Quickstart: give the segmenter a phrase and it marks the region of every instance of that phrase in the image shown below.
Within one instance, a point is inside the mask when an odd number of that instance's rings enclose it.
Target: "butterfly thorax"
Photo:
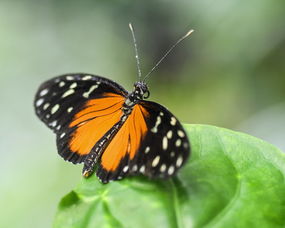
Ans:
[[[146,99],[149,97],[150,93],[147,86],[145,82],[144,82],[139,81],[134,84],[134,90],[128,94],[128,95],[124,103],[123,108],[124,113],[128,114],[129,113],[130,113],[134,106],[135,105],[141,100]]]

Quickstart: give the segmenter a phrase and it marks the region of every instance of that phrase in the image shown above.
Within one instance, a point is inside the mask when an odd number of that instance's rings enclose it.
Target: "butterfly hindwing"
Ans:
[[[114,180],[120,179],[128,175],[135,175],[139,173],[154,178],[158,177],[162,178],[166,178],[174,175],[177,171],[185,162],[189,156],[190,150],[190,145],[186,133],[178,120],[164,107],[154,102],[144,101],[140,101],[134,108],[132,112],[115,137],[106,149],[101,159],[101,162],[96,174],[104,183]]]
[[[115,136],[111,141],[107,147],[102,155],[99,166],[96,173],[98,177],[102,182],[106,183],[112,180],[116,180],[122,178],[128,174],[130,169],[130,160],[135,158],[141,144],[142,138],[146,135],[148,130],[145,122],[144,117],[148,115],[147,111],[139,105],[135,105],[132,110],[130,115],[127,117]]]
[[[188,158],[190,153],[190,144],[186,133],[178,119],[163,106],[154,102],[148,101],[142,101],[139,103],[149,114],[145,119],[148,130],[142,141],[136,156],[130,163],[130,173],[136,174],[138,172],[143,174],[152,178],[154,177],[167,178],[173,176],[181,168]]]
[[[50,128],[57,134],[57,145],[59,154],[66,160],[76,163],[82,162],[87,154],[87,149],[97,142],[88,141],[88,134],[93,133],[89,131],[99,131],[99,126],[94,122],[100,119],[105,121],[105,128],[111,128],[113,123],[117,121],[117,118],[113,117],[114,113],[118,116],[124,99],[127,93],[121,86],[114,82],[105,78],[93,75],[80,73],[78,74],[68,74],[56,77],[43,83],[40,87],[35,98],[34,104],[37,116]],[[100,135],[93,135],[94,139],[100,137]],[[88,145],[85,147],[86,141]],[[95,125],[94,130],[92,127]]]

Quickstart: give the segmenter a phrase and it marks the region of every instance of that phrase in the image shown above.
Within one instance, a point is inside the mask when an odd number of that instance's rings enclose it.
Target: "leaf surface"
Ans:
[[[177,177],[167,180],[150,180],[144,177],[132,177],[110,183],[106,185],[101,184],[94,175],[87,179],[82,179],[81,183],[61,200],[54,222],[54,227],[58,228],[65,227],[91,228],[96,227],[140,228],[151,227],[181,228],[198,227],[214,228],[229,227],[256,227],[260,228],[267,227],[284,227],[285,223],[285,155],[277,148],[261,140],[245,134],[207,125],[184,125],[190,139],[192,149],[191,156],[188,162],[180,171]]]

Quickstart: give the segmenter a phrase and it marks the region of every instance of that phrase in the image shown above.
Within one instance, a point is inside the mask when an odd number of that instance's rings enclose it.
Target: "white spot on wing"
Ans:
[[[168,141],[167,137],[163,137],[162,144],[163,151],[164,150],[166,150],[168,146]]]
[[[77,87],[77,83],[75,82],[71,84],[69,88],[72,89],[76,88]]]
[[[177,158],[176,162],[176,166],[179,167],[181,166],[183,161],[183,157],[181,155]]]
[[[48,89],[44,89],[40,92],[40,96],[43,96],[47,94],[48,93]]]
[[[75,78],[72,76],[66,76],[66,80],[73,80]]]
[[[181,138],[185,136],[184,132],[182,130],[178,130],[177,134],[178,132],[178,134]]]
[[[172,166],[170,166],[168,170],[168,174],[171,175],[174,173],[174,167]]]
[[[44,103],[43,110],[46,110],[49,106],[51,104],[47,103],[45,105]]]
[[[91,86],[91,87],[88,91],[83,93],[83,97],[88,98],[91,92],[92,93],[97,87],[98,89],[98,85],[95,85]]]
[[[57,121],[56,120],[50,123],[50,125],[51,127],[55,127],[57,125]]]
[[[73,110],[73,107],[69,107],[67,110],[68,114],[69,113]]]
[[[132,167],[132,171],[136,172],[137,170],[137,165],[136,164]]]
[[[150,147],[146,147],[145,152],[146,155],[150,150]]]
[[[156,167],[158,165],[160,158],[160,156],[156,156],[153,160],[152,163],[152,167]]]
[[[75,92],[74,89],[70,89],[66,91],[62,96],[62,98],[64,98],[74,93]]]
[[[145,166],[143,165],[141,166],[139,171],[142,173],[146,172],[145,171]]]
[[[150,130],[154,133],[157,133],[158,131],[158,127],[161,122],[161,117],[159,116],[158,115],[156,121],[155,126]]]
[[[129,167],[127,166],[126,165],[123,169],[123,172],[127,173],[126,172],[128,171]]]
[[[173,127],[175,125],[177,120],[173,117],[171,117],[170,125],[171,124]]]
[[[177,139],[175,143],[176,147],[182,146],[181,145],[182,142],[181,139]]]
[[[65,132],[63,132],[60,136],[60,138],[63,138],[65,136]]]
[[[63,82],[62,80],[59,84],[59,87],[63,87],[65,84],[64,80]]]
[[[160,167],[160,172],[165,172],[166,168],[166,165],[164,164],[163,163]]]
[[[38,107],[42,105],[44,101],[44,99],[42,98],[36,101],[36,106]]]
[[[175,156],[175,152],[172,151],[170,154],[171,157],[174,157]]]
[[[53,114],[58,111],[59,107],[60,107],[59,104],[57,104],[53,106],[51,110],[51,114]]]
[[[171,139],[173,134],[172,130],[169,130],[167,134],[167,138],[170,139]]]
[[[92,79],[92,76],[91,75],[87,75],[83,77],[82,76],[82,80],[88,80]]]

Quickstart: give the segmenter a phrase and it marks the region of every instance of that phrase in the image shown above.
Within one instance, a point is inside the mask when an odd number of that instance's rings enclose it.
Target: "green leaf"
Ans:
[[[273,146],[263,141],[248,135],[216,127],[203,125],[184,125],[191,140],[192,152],[190,160],[180,171],[178,176],[167,181],[159,180],[149,180],[144,177],[137,177],[127,178],[104,185],[100,183],[94,175],[90,178],[82,180],[76,188],[62,199],[59,205],[54,224],[55,228],[68,227],[98,227],[102,228],[113,227],[135,228],[158,227],[180,228],[185,227],[215,227],[219,228],[236,227],[256,227],[260,228],[267,227],[285,227],[285,184],[284,180],[285,168],[285,157],[283,153]]]

